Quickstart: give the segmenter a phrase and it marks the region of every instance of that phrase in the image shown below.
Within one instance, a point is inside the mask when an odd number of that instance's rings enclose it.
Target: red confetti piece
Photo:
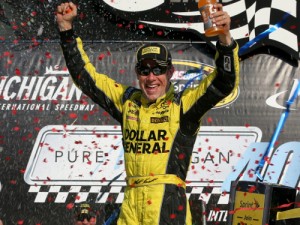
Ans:
[[[33,136],[32,132],[31,134],[30,132],[27,136],[28,139],[32,138]]]
[[[162,36],[163,35],[163,31],[158,31],[157,34],[158,36]]]
[[[208,117],[207,120],[208,123],[212,123],[213,119],[210,117]]]
[[[101,53],[98,57],[98,61],[99,59],[100,61],[104,59],[105,55],[106,54]]]
[[[13,61],[9,60],[7,62],[8,65],[12,64],[12,62]],[[7,68],[7,67],[6,66],[6,68]]]
[[[17,113],[17,111],[15,107],[12,109],[12,115],[16,115]]]
[[[56,128],[52,128],[51,131],[54,132],[59,132]]]
[[[46,58],[50,59],[52,57],[50,52],[46,52],[45,54]]]
[[[69,116],[71,119],[76,119],[77,118],[77,114],[75,113],[70,113]]]
[[[85,14],[84,13],[80,13],[79,17],[82,21],[85,17]]]
[[[102,115],[106,117],[109,116],[108,112],[105,111],[105,113],[104,111]]]
[[[14,184],[13,185],[17,184],[17,181],[16,180],[12,180],[11,179],[10,184]]]
[[[183,160],[185,158],[185,154],[183,153],[182,153],[178,155],[178,159]]]
[[[54,198],[52,196],[48,196],[47,201],[50,202],[54,202]]]
[[[34,117],[33,120],[34,123],[39,123],[40,121],[41,120],[37,117]]]
[[[18,220],[17,223],[19,225],[23,225],[24,221],[22,220]]]
[[[9,57],[10,56],[10,52],[6,51],[3,53],[4,58],[5,57]]]
[[[214,211],[219,212],[221,211],[220,208],[214,208]]]
[[[111,148],[114,148],[112,149],[116,150],[120,147],[116,145],[117,146],[111,145]]]
[[[17,68],[15,70],[15,74],[19,76],[21,75],[21,71]]]
[[[113,196],[109,196],[106,201],[109,203],[112,203],[114,200]]]
[[[66,205],[66,208],[69,210],[73,209],[74,205],[74,203],[70,203]]]
[[[144,25],[143,24],[139,24],[138,27],[138,29],[143,29],[144,27]]]
[[[268,157],[266,157],[264,158],[267,164],[270,165],[271,165],[270,158]]]
[[[60,102],[57,100],[52,100],[52,102],[51,100],[52,104],[56,105]]]
[[[20,127],[14,127],[13,130],[15,131],[19,131],[20,129]]]
[[[249,186],[248,192],[251,193],[255,192],[256,188],[255,186],[251,186],[250,188]]]
[[[179,205],[178,207],[178,211],[182,211],[184,208],[184,206],[183,205]]]
[[[176,214],[172,213],[171,215],[170,213],[170,218],[173,219],[177,218],[176,217]]]

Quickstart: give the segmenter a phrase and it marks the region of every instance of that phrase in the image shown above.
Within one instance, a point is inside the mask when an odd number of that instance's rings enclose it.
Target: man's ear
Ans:
[[[138,65],[136,65],[135,67],[135,71],[137,78],[139,74],[138,73],[137,69]]]
[[[174,66],[173,65],[169,65],[168,72],[167,77],[168,75],[169,81],[171,79],[175,70]]]

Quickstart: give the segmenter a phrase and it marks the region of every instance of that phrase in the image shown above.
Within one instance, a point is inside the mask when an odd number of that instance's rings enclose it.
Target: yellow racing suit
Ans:
[[[194,144],[200,125],[201,119],[205,113],[233,91],[238,86],[239,76],[238,44],[234,42],[230,47],[217,44],[217,51],[215,59],[216,69],[210,74],[195,88],[188,88],[181,92],[175,94],[173,84],[169,89],[166,94],[151,104],[143,97],[141,90],[133,87],[121,84],[105,75],[97,72],[84,51],[81,39],[75,35],[73,30],[60,32],[62,47],[67,66],[74,82],[83,92],[104,109],[121,124],[122,131],[127,185],[125,191],[120,214],[117,225],[192,225],[191,215],[185,189],[185,181],[191,159]]]

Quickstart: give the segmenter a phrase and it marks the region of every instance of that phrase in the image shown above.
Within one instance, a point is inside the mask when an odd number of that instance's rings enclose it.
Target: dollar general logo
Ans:
[[[177,60],[177,59],[172,61],[173,64],[175,68],[175,70],[173,74],[172,81],[174,83],[175,89],[176,92],[183,91],[185,88],[190,87],[197,87],[201,81],[202,80],[215,69],[213,66],[198,62],[194,61],[182,60]],[[217,104],[214,108],[217,108],[226,107],[233,103],[238,97],[239,95],[239,88],[236,88],[232,93]]]

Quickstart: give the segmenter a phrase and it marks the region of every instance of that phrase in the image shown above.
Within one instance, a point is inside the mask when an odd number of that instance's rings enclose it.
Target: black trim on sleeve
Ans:
[[[76,39],[76,37],[75,33],[73,29],[69,29],[71,30],[63,31],[59,32],[61,41],[64,42],[69,42]]]
[[[221,45],[219,40],[217,41],[216,46],[217,50],[221,53],[225,53],[232,52],[232,50],[236,48],[237,44],[235,40],[232,39],[232,41],[230,45],[224,46],[226,45]]]

